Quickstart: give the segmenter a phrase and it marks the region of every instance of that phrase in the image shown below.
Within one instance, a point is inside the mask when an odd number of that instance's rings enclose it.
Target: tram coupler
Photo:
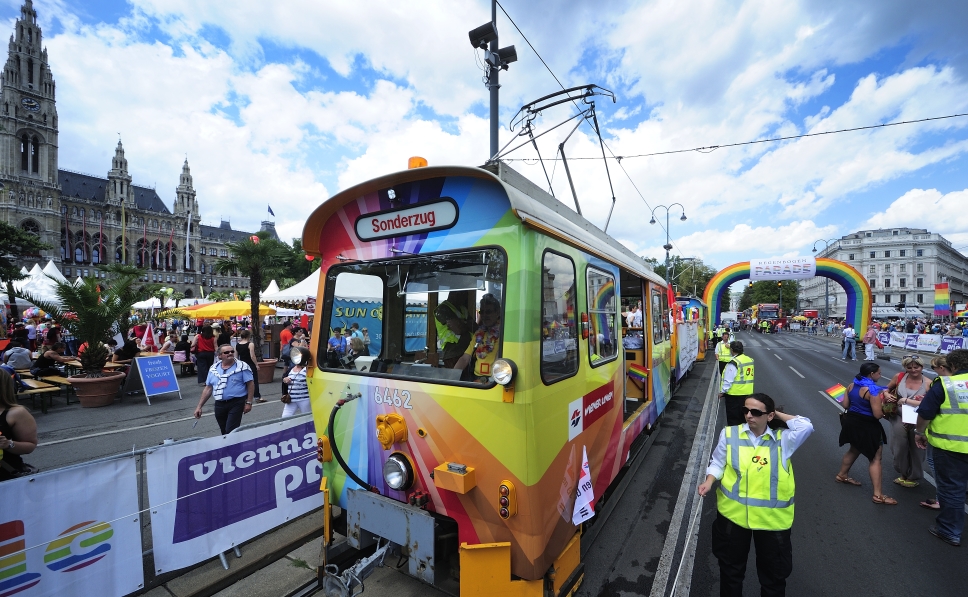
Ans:
[[[353,597],[362,593],[365,587],[363,581],[382,565],[384,558],[390,547],[391,543],[388,541],[382,544],[378,542],[376,551],[371,555],[360,560],[355,564],[345,570],[340,575],[338,566],[331,564],[325,566],[322,582],[322,594],[326,597]]]

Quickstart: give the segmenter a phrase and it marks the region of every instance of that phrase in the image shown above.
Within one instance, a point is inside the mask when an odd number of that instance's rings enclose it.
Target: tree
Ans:
[[[271,238],[268,232],[260,231],[256,235],[256,240],[248,238],[238,242],[231,242],[226,244],[229,254],[228,258],[219,258],[212,268],[217,272],[223,274],[233,271],[238,271],[249,278],[252,336],[252,340],[255,344],[256,354],[261,354],[261,334],[256,326],[260,319],[259,315],[260,297],[264,280],[280,276],[286,272],[287,259],[292,256],[291,248],[281,242]]]
[[[161,288],[161,284],[144,282],[145,271],[133,265],[115,263],[97,267],[100,271],[106,274],[106,281],[102,282],[106,286],[112,286],[117,281],[122,281],[126,283],[117,289],[118,298],[121,302],[133,304],[146,298],[158,296]],[[117,331],[126,339],[130,325],[130,306],[127,312],[119,315],[117,322]],[[129,278],[131,282],[127,284]]]
[[[16,264],[17,259],[26,257],[39,256],[41,250],[53,248],[48,244],[42,242],[38,237],[15,226],[0,222],[0,279],[6,283],[6,292],[9,299],[11,320],[20,320],[20,314],[17,305],[13,282],[24,278]]]
[[[767,303],[775,304],[780,302],[780,290],[782,289],[784,312],[788,312],[794,309],[797,303],[798,289],[796,281],[782,281],[782,288],[778,286],[778,281],[759,281],[745,287],[740,301],[739,310],[743,311],[755,304]]]
[[[699,258],[683,258],[679,256],[671,256],[669,274],[678,295],[685,296],[694,296],[701,297],[710,279],[719,271],[705,263]],[[664,263],[660,264],[656,258],[645,258],[653,267],[655,273],[665,279],[666,275],[666,267]]]

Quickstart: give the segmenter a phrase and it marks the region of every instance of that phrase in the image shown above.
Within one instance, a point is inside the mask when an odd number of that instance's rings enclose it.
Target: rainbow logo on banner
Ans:
[[[631,362],[628,366],[627,376],[635,380],[645,383],[648,379],[648,369],[640,365]]]
[[[27,560],[25,551],[24,528],[23,522],[18,520],[0,524],[0,597],[7,597],[26,590],[40,582],[40,573],[27,573]]]
[[[935,284],[934,303],[934,316],[943,316],[950,315],[951,311],[950,306],[950,296],[948,283],[940,283]]]
[[[107,541],[114,535],[111,525],[104,522],[86,521],[72,527],[61,533],[60,538],[53,541],[48,545],[44,557],[44,563],[50,570],[67,572],[77,570],[92,565],[104,557],[112,547]],[[77,542],[80,548],[94,548],[82,553],[74,554],[71,549],[74,541],[82,535],[92,535]]]
[[[832,398],[835,399],[838,403],[843,401],[846,392],[846,388],[840,384],[837,384],[824,391]]]

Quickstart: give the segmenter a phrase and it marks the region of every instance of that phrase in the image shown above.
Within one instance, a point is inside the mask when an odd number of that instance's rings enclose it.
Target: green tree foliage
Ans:
[[[254,332],[251,339],[255,342],[256,354],[261,354],[261,334],[258,325],[261,320],[259,316],[259,308],[261,291],[267,281],[284,274],[289,266],[292,255],[292,248],[281,242],[270,237],[268,232],[261,231],[256,234],[258,241],[254,241],[250,238],[225,244],[230,256],[226,258],[219,258],[212,268],[217,272],[224,274],[233,271],[237,271],[248,277],[250,289],[251,324]]]
[[[669,272],[672,282],[678,296],[695,296],[701,298],[710,279],[719,271],[706,264],[700,259],[684,259],[679,256],[671,256]],[[666,279],[666,266],[653,257],[645,260],[651,263],[656,273]]]
[[[148,297],[157,297],[163,285],[156,283],[150,283],[143,280],[146,276],[145,271],[133,265],[115,263],[97,267],[99,270],[106,274],[106,281],[102,280],[102,285],[111,286],[117,281],[125,281],[125,284],[117,289],[118,298],[120,302],[133,304],[144,300]],[[127,312],[120,314],[117,320],[117,330],[123,337],[127,337],[131,322],[130,317],[130,306]],[[130,278],[131,284],[126,283]]]
[[[5,283],[10,305],[10,315],[12,320],[20,320],[20,315],[12,282],[24,278],[16,264],[17,259],[27,257],[39,257],[41,250],[53,248],[45,243],[41,242],[39,238],[15,226],[0,222],[0,279]]]
[[[783,298],[782,303],[784,313],[790,314],[795,308],[797,303],[798,287],[795,281],[782,281],[782,286],[778,286],[778,281],[758,281],[745,287],[740,301],[739,310],[743,311],[755,304],[768,303],[779,303],[781,288]]]

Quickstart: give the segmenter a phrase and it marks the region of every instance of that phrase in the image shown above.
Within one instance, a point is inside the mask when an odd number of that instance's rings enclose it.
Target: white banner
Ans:
[[[2,482],[2,506],[0,510],[0,595],[16,595],[20,597],[86,597],[91,596],[120,597],[143,588],[142,548],[135,457],[127,457]]]
[[[316,459],[316,434],[311,415],[281,419],[276,423],[234,432],[228,435],[161,447],[147,455],[148,490],[152,514],[152,532],[156,574],[179,569],[208,559],[323,505],[323,497],[320,492],[321,466]]]
[[[919,334],[917,337],[917,341],[916,346],[918,351],[923,351],[933,353],[939,350],[941,343],[942,336],[933,334]]]
[[[904,348],[906,344],[907,334],[903,332],[891,332],[890,345],[896,347]]]
[[[698,357],[698,322],[694,321],[677,323],[678,360],[677,379],[681,379],[689,370]]]
[[[750,279],[754,281],[807,279],[812,278],[816,275],[816,260],[812,257],[790,257],[792,258],[750,259]]]

